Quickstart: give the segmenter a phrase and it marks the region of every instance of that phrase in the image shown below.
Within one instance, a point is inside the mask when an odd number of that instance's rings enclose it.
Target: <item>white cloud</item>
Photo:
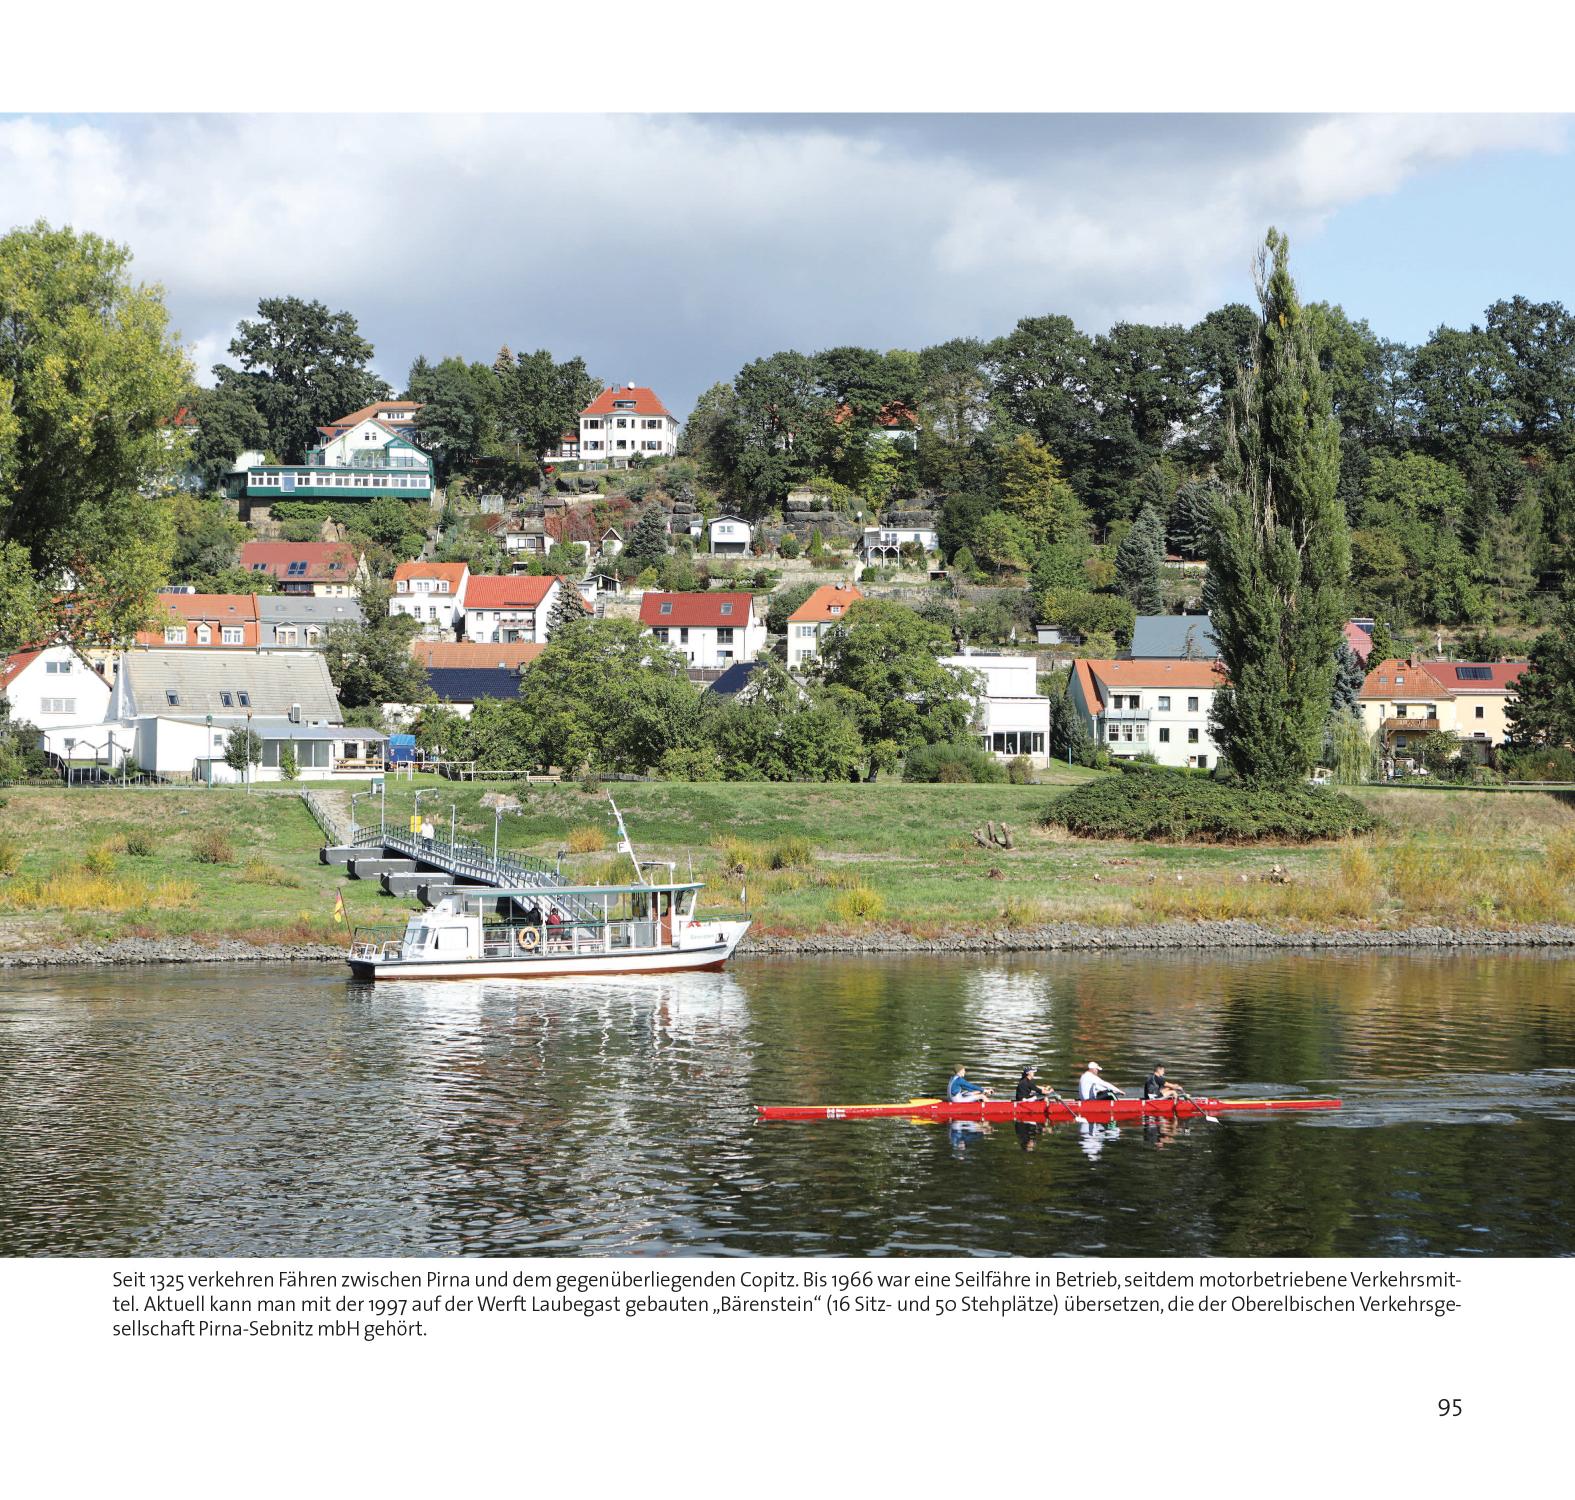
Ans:
[[[1032,312],[1065,311],[1089,328],[1120,318],[1191,319],[1223,298],[1247,294],[1246,265],[1266,223],[1313,234],[1347,203],[1394,191],[1417,174],[1486,151],[1563,149],[1565,124],[1541,117],[1427,116],[1085,118],[1033,116],[908,121],[600,116],[278,117],[124,117],[69,123],[42,117],[0,121],[0,225],[42,218],[95,229],[131,244],[140,275],[166,284],[173,312],[204,368],[221,356],[234,322],[266,294],[310,295],[356,312],[395,384],[415,352],[489,358],[499,343],[585,353],[597,374],[665,385],[678,403],[756,354],[842,342],[915,345],[963,332],[996,333]]]

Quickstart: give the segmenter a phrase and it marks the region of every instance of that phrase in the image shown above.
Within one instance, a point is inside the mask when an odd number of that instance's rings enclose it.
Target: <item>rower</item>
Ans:
[[[948,1101],[955,1103],[981,1102],[991,1091],[988,1087],[976,1086],[965,1078],[965,1065],[957,1065],[947,1091]]]
[[[1180,1096],[1185,1092],[1181,1086],[1167,1080],[1165,1076],[1165,1068],[1163,1064],[1156,1064],[1153,1071],[1145,1081],[1143,1089],[1143,1100],[1173,1099]]]
[[[1084,1101],[1090,1101],[1123,1097],[1125,1092],[1102,1079],[1100,1065],[1095,1061],[1090,1061],[1079,1080],[1079,1097]]]
[[[1029,1065],[1024,1067],[1016,1086],[1014,1097],[1015,1102],[1044,1101],[1047,1097],[1045,1091],[1035,1080],[1037,1070],[1035,1066]]]

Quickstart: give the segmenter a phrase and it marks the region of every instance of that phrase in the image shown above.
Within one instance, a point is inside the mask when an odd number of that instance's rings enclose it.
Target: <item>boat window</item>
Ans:
[[[468,947],[468,937],[466,928],[459,926],[438,929],[436,946],[439,951],[465,951]]]
[[[428,940],[428,930],[424,923],[417,920],[412,920],[407,927],[404,940],[407,946],[417,949],[424,948]]]

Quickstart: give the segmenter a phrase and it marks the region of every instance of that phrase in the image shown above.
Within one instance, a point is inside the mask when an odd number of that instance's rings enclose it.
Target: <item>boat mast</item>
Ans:
[[[635,852],[625,826],[624,820],[610,792],[606,794],[617,821],[619,836],[618,852],[628,854],[635,869],[637,883],[643,885],[647,883],[643,874],[643,870]]]

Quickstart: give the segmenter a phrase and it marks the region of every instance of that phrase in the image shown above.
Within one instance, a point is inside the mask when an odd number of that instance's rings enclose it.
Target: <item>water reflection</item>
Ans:
[[[1566,1167],[1575,1139],[1575,960],[1543,955],[1127,955],[975,960],[754,961],[725,972],[561,983],[473,982],[353,986],[323,969],[109,971],[9,976],[0,1003],[0,1252],[11,1254],[973,1253],[1092,1254],[1569,1253],[1575,1246]],[[1340,1092],[1347,1105],[1338,1115],[983,1128],[892,1121],[761,1126],[753,1104],[907,1099],[937,1092],[954,1062],[1005,1090],[1027,1061],[1065,1093],[1090,1055],[1130,1091],[1158,1060],[1197,1093]]]

